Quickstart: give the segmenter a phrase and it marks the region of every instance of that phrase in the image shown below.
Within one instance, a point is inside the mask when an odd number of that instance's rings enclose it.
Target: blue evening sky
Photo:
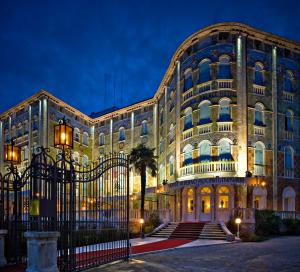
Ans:
[[[262,1],[233,1],[227,0],[197,1],[162,1],[126,0],[122,1],[70,0],[38,0],[32,1],[0,0],[0,113],[40,90],[44,89],[87,114],[115,105],[121,107],[151,97],[157,89],[173,55],[180,43],[192,33],[208,25],[225,21],[235,21],[245,23],[263,30],[295,40],[300,41],[300,2],[284,0]]]

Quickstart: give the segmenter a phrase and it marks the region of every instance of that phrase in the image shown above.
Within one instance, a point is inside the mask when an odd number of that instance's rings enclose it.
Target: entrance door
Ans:
[[[200,214],[200,221],[211,221],[211,189],[208,187],[203,187],[200,192],[201,193]]]
[[[194,213],[194,190],[192,189],[188,189],[187,196],[187,206],[186,221],[193,221],[195,220]]]

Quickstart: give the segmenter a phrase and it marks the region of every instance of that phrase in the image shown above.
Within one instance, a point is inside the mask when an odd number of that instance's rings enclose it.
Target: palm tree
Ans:
[[[145,199],[146,179],[146,173],[147,167],[151,172],[152,177],[155,177],[157,173],[156,155],[155,157],[154,152],[155,149],[152,149],[147,147],[143,144],[139,144],[136,148],[133,148],[131,152],[129,157],[130,161],[130,163],[139,173],[141,177],[141,201],[140,214],[142,219],[144,219],[144,205]],[[143,225],[141,227],[141,238],[144,238],[144,234]]]

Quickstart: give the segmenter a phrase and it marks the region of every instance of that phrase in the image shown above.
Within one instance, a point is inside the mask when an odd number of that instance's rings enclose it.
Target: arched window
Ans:
[[[230,105],[230,100],[226,98],[219,100],[219,121],[229,121],[231,120]]]
[[[174,158],[172,155],[169,159],[169,175],[172,176],[174,175]]]
[[[210,69],[210,60],[206,59],[204,60],[202,60],[199,65],[199,75],[198,84],[200,84],[211,80]]]
[[[119,141],[125,141],[125,131],[124,127],[120,127],[119,132]]]
[[[101,146],[105,145],[105,134],[104,133],[100,133],[99,136],[99,145]]]
[[[83,143],[84,145],[88,145],[89,138],[89,134],[86,132],[84,132],[83,135]]]
[[[264,126],[264,108],[263,104],[260,103],[256,103],[255,106],[255,113],[254,120],[255,118],[254,124],[260,126]]]
[[[218,189],[218,208],[221,209],[225,209],[229,208],[229,194],[230,192],[227,186],[220,186]]]
[[[256,64],[255,62],[254,73],[254,84],[262,86],[264,85],[263,70],[263,65],[261,63],[257,62]]]
[[[187,69],[184,74],[184,91],[186,91],[191,88],[193,87],[192,72],[192,70],[191,69]]]
[[[200,103],[199,108],[199,122],[200,126],[202,124],[210,123],[211,121],[211,117],[210,102],[208,101],[204,101]]]
[[[293,149],[289,146],[288,146],[284,148],[284,165],[286,171],[287,169],[286,173],[287,172],[291,171],[294,167]]]
[[[82,159],[82,163],[83,167],[87,167],[89,162],[88,156],[87,155],[83,155]]]
[[[291,186],[287,187],[283,190],[282,197],[283,204],[282,205],[283,208],[281,209],[284,211],[295,211],[295,199],[296,195],[295,191]]]
[[[141,130],[141,136],[144,136],[148,134],[148,125],[146,120],[145,119],[142,123]]]
[[[231,149],[231,143],[229,139],[221,139],[219,142],[219,159],[222,160],[232,160]]]
[[[294,87],[293,89],[294,76],[292,71],[288,70],[285,71],[284,82],[284,91],[289,92],[293,92]]]
[[[255,186],[253,190],[253,208],[258,209],[266,209],[267,207],[267,191],[266,189],[261,187]]]
[[[192,155],[193,149],[192,145],[189,144],[185,146],[183,150],[184,156],[184,165],[189,165],[193,163]]]
[[[172,143],[174,141],[175,137],[175,127],[172,123],[170,126],[170,135],[169,133],[170,143]]]
[[[293,131],[293,112],[291,110],[287,110],[289,111],[286,111],[285,116],[285,130],[288,131]]]
[[[265,147],[263,143],[261,142],[256,142],[254,148],[255,148],[254,159],[254,164],[257,165],[263,166],[265,164],[264,161],[264,155]]]
[[[76,150],[73,154],[73,159],[76,164],[79,164],[79,154]]]
[[[218,76],[217,74],[218,79],[231,79],[231,73],[230,60],[229,56],[225,55],[221,55],[219,59],[218,72]]]
[[[205,140],[199,143],[199,160],[200,162],[204,162],[211,161],[211,143],[207,140]]]
[[[80,133],[79,129],[75,127],[74,130],[74,141],[79,142],[80,142]]]
[[[189,107],[189,109],[188,107],[185,111],[184,124],[184,130],[192,128],[193,124],[192,121],[192,108]]]

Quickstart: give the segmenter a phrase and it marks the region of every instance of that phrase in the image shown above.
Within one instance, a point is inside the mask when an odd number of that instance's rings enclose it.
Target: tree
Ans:
[[[131,152],[129,157],[130,161],[130,163],[140,175],[141,179],[141,205],[140,210],[141,218],[144,219],[144,205],[145,199],[146,181],[146,177],[147,167],[151,172],[152,177],[155,177],[157,174],[157,168],[156,157],[154,154],[154,150],[156,149],[152,149],[147,147],[143,144],[139,144],[137,147],[133,148]],[[144,225],[142,225],[141,232],[141,238],[144,238]]]

